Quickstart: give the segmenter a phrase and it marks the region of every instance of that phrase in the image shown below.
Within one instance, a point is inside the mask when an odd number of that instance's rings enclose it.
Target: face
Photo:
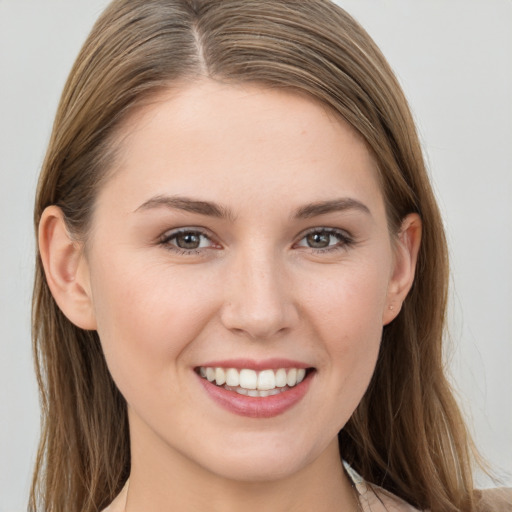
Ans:
[[[112,376],[128,403],[133,457],[178,460],[223,477],[247,480],[278,478],[306,468],[335,447],[337,433],[349,419],[367,388],[376,362],[383,325],[393,318],[389,306],[397,290],[397,259],[387,222],[375,164],[359,135],[317,103],[300,95],[250,86],[230,86],[204,81],[161,96],[127,121],[119,137],[120,158],[98,197],[84,264],[93,315]]]

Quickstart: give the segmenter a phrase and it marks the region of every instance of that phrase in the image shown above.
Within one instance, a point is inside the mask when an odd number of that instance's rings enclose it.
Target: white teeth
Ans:
[[[239,383],[240,387],[250,390],[256,390],[258,382],[258,376],[256,371],[248,369],[242,369],[239,374]]]
[[[223,368],[216,368],[215,372],[215,376],[216,384],[219,386],[223,385],[226,381],[226,373]]]
[[[302,368],[292,368],[288,369],[282,368],[275,370],[268,369],[258,372],[251,369],[244,369],[238,370],[234,368],[210,367],[199,367],[199,374],[204,378],[211,382],[215,381],[216,385],[225,387],[244,395],[255,396],[270,396],[278,393],[294,386],[298,384],[304,380],[306,373],[306,369]]]
[[[276,388],[276,380],[275,375],[273,370],[266,370],[259,372],[257,383],[257,389],[262,390],[270,390]]]
[[[231,368],[226,371],[226,384],[229,386],[235,387],[239,386],[239,372],[235,369]]]
[[[286,386],[282,388],[277,388],[270,390],[248,390],[241,387],[236,387],[224,386],[225,389],[236,392],[238,394],[254,397],[264,397],[276,395],[281,393],[290,389]]]
[[[286,386],[287,382],[287,374],[286,370],[281,368],[276,371],[275,376],[275,386],[278,387],[282,387]]]
[[[297,384],[297,370],[294,368],[293,368],[289,370],[287,374],[287,385],[291,387]]]

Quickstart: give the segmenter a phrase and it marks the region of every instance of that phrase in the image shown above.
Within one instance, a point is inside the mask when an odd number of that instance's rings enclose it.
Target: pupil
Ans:
[[[307,241],[309,246],[313,248],[324,248],[329,246],[330,234],[323,232],[318,233],[314,233],[307,235]]]
[[[179,247],[183,249],[195,249],[199,247],[200,243],[200,236],[196,234],[192,233],[186,233],[180,235],[176,237],[176,242]]]

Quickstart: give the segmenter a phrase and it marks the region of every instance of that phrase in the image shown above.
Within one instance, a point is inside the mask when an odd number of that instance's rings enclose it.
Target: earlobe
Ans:
[[[48,285],[57,304],[66,317],[77,326],[83,329],[90,330],[96,329],[96,323],[94,315],[87,264],[83,255],[82,245],[72,238],[69,233],[61,209],[56,206],[50,206],[45,209],[40,220],[38,237],[39,249]]]
[[[391,278],[388,287],[388,291],[385,309],[383,313],[383,325],[390,323],[399,313],[403,302],[411,288],[414,281],[417,260],[421,242],[422,224],[420,216],[415,213],[407,215],[403,220],[400,231],[395,242],[395,255]]]

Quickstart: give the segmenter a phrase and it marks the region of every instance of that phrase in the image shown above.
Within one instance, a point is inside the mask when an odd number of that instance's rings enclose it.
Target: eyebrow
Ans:
[[[362,212],[371,216],[371,212],[367,206],[358,200],[351,198],[341,198],[326,201],[322,201],[308,204],[298,208],[295,213],[295,218],[305,219],[338,211],[357,210]]]
[[[226,218],[233,220],[235,217],[230,209],[209,201],[197,200],[191,198],[179,196],[170,196],[158,195],[148,200],[138,207],[135,211],[145,210],[149,210],[162,207],[172,209],[176,209],[199,214],[213,217]]]
[[[135,211],[156,209],[161,208],[177,209],[202,215],[232,220],[236,217],[230,209],[214,202],[199,200],[181,196],[171,196],[159,195],[151,198],[138,207]],[[292,217],[299,219],[306,219],[338,211],[357,210],[369,215],[371,215],[369,208],[361,202],[352,198],[342,198],[325,201],[321,201],[307,204],[298,208]]]

